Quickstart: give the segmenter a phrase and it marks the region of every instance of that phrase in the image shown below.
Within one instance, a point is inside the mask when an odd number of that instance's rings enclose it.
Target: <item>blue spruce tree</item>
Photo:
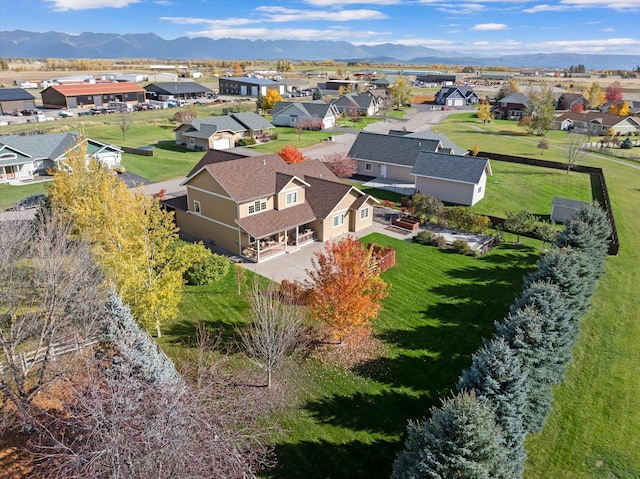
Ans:
[[[463,392],[451,399],[445,400],[440,408],[432,408],[430,420],[409,422],[404,450],[399,453],[393,467],[393,479],[503,479],[511,478],[500,426],[496,422],[494,409],[486,400],[478,398],[473,392]]]
[[[463,372],[458,384],[458,391],[474,390],[477,396],[487,400],[494,406],[497,424],[501,427],[504,438],[504,445],[509,463],[509,476],[515,479],[521,477],[526,456],[524,442],[527,432],[524,426],[524,418],[528,389],[528,383],[519,359],[504,338],[497,338],[487,342],[479,351],[474,354],[471,367]]]

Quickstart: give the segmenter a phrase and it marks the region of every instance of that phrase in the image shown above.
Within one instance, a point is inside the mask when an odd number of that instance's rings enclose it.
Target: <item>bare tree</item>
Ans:
[[[36,416],[41,413],[37,399],[63,374],[63,364],[56,360],[56,346],[81,343],[95,335],[99,314],[102,310],[106,296],[102,288],[102,277],[90,254],[88,244],[70,240],[72,229],[70,224],[50,215],[43,215],[39,222],[0,222],[0,346],[2,350],[0,358],[0,397],[11,427],[21,422],[22,433],[31,433],[36,427]]]
[[[583,160],[586,154],[585,146],[588,140],[587,135],[575,133],[569,133],[568,137],[566,150],[567,152],[567,175],[573,167],[579,162]]]
[[[252,321],[247,328],[238,331],[243,349],[252,361],[267,372],[267,387],[271,387],[272,381],[272,374],[281,364],[286,355],[297,352],[305,346],[305,333],[306,311],[301,306],[285,304],[281,301],[280,293],[276,287],[272,286],[265,288],[261,287],[259,283],[255,282],[250,290],[249,297],[251,308]]]
[[[359,120],[360,122],[360,114],[358,110],[357,106],[350,106],[345,109],[345,113],[353,123],[354,127]]]
[[[255,418],[251,411],[255,406],[236,394],[224,375],[200,361],[195,368],[198,381],[194,384],[176,374],[172,362],[160,352],[152,338],[139,327],[127,308],[117,301],[111,301],[104,322],[114,321],[118,326],[104,325],[111,332],[103,337],[99,353],[94,358],[86,357],[81,369],[83,373],[67,377],[66,389],[71,397],[63,411],[51,411],[46,418],[47,427],[32,444],[32,449],[39,459],[39,469],[46,477],[63,478],[106,477],[115,478],[145,478],[210,477],[236,479],[255,478],[258,470],[269,463],[270,452],[251,420]],[[206,352],[200,350],[198,357],[202,359]],[[265,434],[273,431],[267,427]],[[199,344],[204,348],[206,340]]]
[[[118,125],[123,135],[123,138],[126,138],[126,132],[130,129],[132,122],[130,113],[124,108],[119,111],[118,115]]]

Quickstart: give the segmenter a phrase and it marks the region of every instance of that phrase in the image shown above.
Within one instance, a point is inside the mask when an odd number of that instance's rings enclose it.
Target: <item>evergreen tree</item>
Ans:
[[[502,429],[507,457],[509,461],[509,477],[518,479],[522,475],[525,456],[524,443],[526,432],[524,425],[524,414],[528,390],[528,383],[519,359],[504,338],[497,338],[487,342],[479,351],[474,354],[471,367],[463,372],[458,384],[458,390],[474,390],[478,397],[488,400],[495,408],[496,422]]]
[[[407,428],[407,437],[404,450],[399,453],[393,467],[392,479],[421,479],[425,478],[438,479],[491,479],[510,478],[508,462],[503,445],[502,431],[496,423],[494,411],[488,401],[479,398],[472,392],[463,392],[450,399],[443,401],[441,408],[433,408],[431,419],[423,421],[410,421]]]
[[[315,100],[321,100],[322,98],[322,94],[319,88],[315,88],[313,91],[313,94],[312,99]]]
[[[524,426],[528,432],[538,432],[542,428],[551,408],[551,385],[549,369],[550,358],[553,354],[551,345],[547,338],[544,328],[544,319],[535,308],[528,306],[510,314],[501,322],[496,323],[496,338],[504,338],[515,353],[522,365],[523,371],[527,378],[528,390],[524,413]]]
[[[575,335],[573,323],[571,319],[571,311],[558,286],[547,281],[536,281],[528,285],[517,299],[511,309],[511,314],[528,307],[535,309],[542,320],[542,329],[547,343],[548,357],[548,369],[549,379],[552,384],[560,384],[564,379],[565,369],[571,358],[571,351]]]
[[[106,314],[102,322],[99,335],[102,354],[111,361],[110,369],[115,377],[121,374],[131,374],[131,370],[140,379],[150,383],[163,384],[176,384],[181,380],[173,362],[161,351],[159,347],[149,334],[138,325],[128,306],[124,305],[120,297],[112,292],[107,305]]]

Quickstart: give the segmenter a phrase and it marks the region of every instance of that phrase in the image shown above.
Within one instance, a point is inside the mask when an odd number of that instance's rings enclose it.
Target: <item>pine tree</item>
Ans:
[[[564,379],[565,369],[571,358],[571,351],[575,335],[570,309],[558,286],[547,281],[536,281],[528,285],[517,299],[511,309],[511,314],[528,307],[535,309],[542,319],[542,328],[549,353],[548,362],[549,381],[553,384],[560,384]]]
[[[551,408],[551,385],[549,369],[550,358],[553,354],[553,346],[548,340],[544,326],[545,320],[537,310],[530,306],[526,307],[509,314],[503,321],[496,323],[496,338],[504,338],[521,362],[523,370],[527,377],[528,391],[524,414],[524,426],[528,432],[538,432],[542,428]]]
[[[524,440],[526,436],[526,430],[524,426],[524,414],[528,390],[528,383],[519,359],[504,338],[497,338],[487,342],[479,351],[474,354],[471,367],[463,372],[458,384],[458,390],[474,390],[477,396],[488,400],[495,408],[496,422],[502,429],[507,457],[509,461],[509,477],[520,478],[523,472],[523,465],[526,455],[524,448]]]
[[[452,398],[444,401],[440,408],[433,408],[431,419],[423,421],[410,421],[407,428],[407,437],[404,450],[399,453],[393,467],[392,479],[422,478],[443,479],[490,479],[511,478],[505,451],[502,445],[502,431],[496,423],[494,411],[488,401],[479,398],[472,392],[463,392]]]
[[[138,325],[128,306],[123,304],[121,297],[112,292],[107,305],[106,314],[102,322],[99,335],[102,353],[112,362],[110,368],[114,377],[132,371],[140,379],[149,383],[162,384],[177,384],[180,377],[173,362],[161,351],[151,336]]]

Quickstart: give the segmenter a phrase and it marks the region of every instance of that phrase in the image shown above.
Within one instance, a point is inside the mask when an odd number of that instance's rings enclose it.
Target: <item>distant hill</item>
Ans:
[[[421,46],[410,46],[388,43],[371,46],[359,45],[338,41],[257,40],[193,38],[183,37],[171,40],[166,40],[153,33],[141,34],[117,34],[84,32],[78,35],[50,31],[43,33],[16,30],[0,32],[0,56],[6,58],[102,58],[109,59],[128,58],[181,59],[260,60],[274,60],[281,59],[318,61],[327,59],[387,63],[426,64],[439,63],[458,65],[527,67],[542,68],[564,68],[582,63],[588,69],[632,69],[640,64],[640,55],[543,54],[521,55],[508,55],[496,57],[481,57],[445,52]]]

